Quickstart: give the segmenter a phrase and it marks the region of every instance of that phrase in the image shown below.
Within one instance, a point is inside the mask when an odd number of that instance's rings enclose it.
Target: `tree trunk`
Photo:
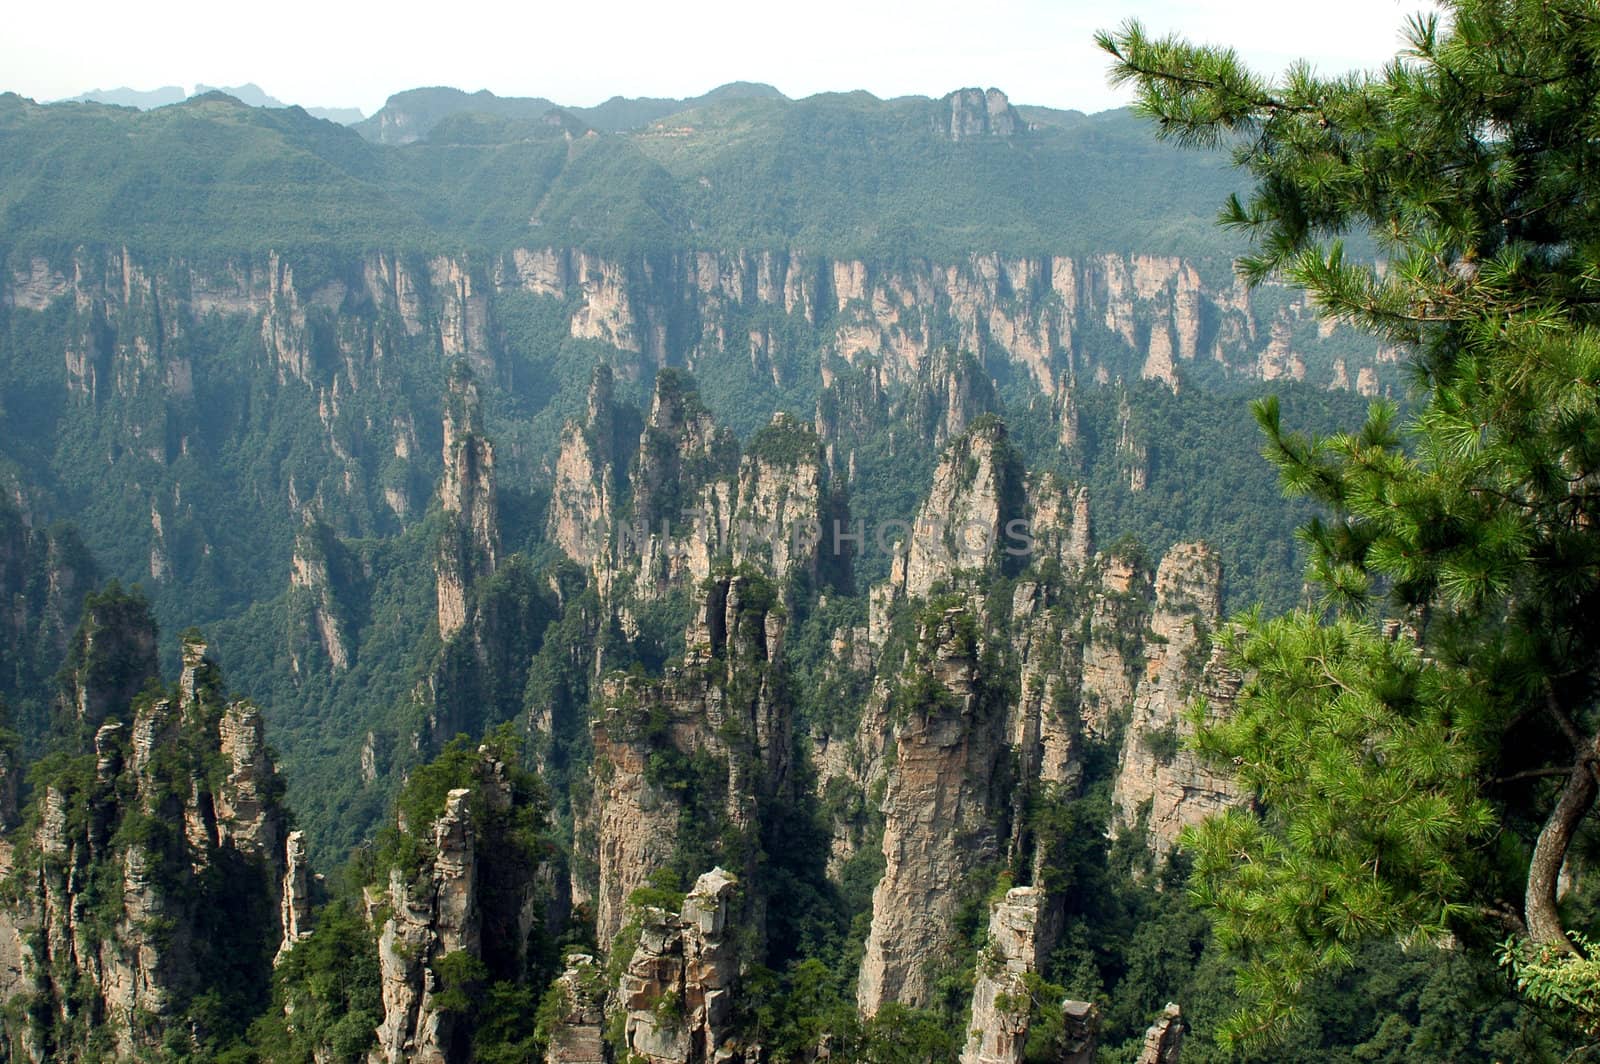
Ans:
[[[1596,733],[1581,750],[1558,800],[1539,835],[1530,863],[1524,905],[1529,935],[1533,942],[1557,948],[1573,954],[1578,952],[1568,938],[1561,922],[1557,904],[1558,879],[1569,846],[1580,824],[1594,804],[1597,792],[1595,769],[1600,759],[1600,733]]]

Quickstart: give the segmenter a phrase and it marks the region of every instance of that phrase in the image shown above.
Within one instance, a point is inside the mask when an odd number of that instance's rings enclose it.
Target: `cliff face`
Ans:
[[[368,923],[376,933],[383,1016],[368,1060],[374,1064],[452,1064],[472,1060],[471,987],[485,979],[516,979],[527,967],[526,947],[545,894],[539,857],[526,834],[526,813],[534,799],[531,780],[487,745],[475,751],[453,746],[431,767],[425,789],[460,782],[442,795],[442,808],[426,823],[410,823],[407,811],[417,812],[407,790],[402,798],[396,827],[401,838],[412,840],[390,862],[381,880],[364,890]]]
[[[669,666],[662,680],[609,677],[602,686],[592,730],[595,755],[591,775],[593,797],[580,826],[579,847],[594,854],[595,881],[575,874],[574,897],[595,897],[597,941],[608,945],[622,925],[626,900],[658,870],[685,865],[696,846],[712,860],[738,861],[737,875],[754,855],[762,803],[788,787],[792,709],[778,680],[785,621],[769,583],[756,577],[730,576],[713,580],[687,635],[682,666]]]
[[[909,681],[896,693],[893,765],[883,803],[885,871],[873,895],[873,918],[861,966],[857,998],[861,1010],[870,1016],[888,1001],[922,1007],[931,999],[933,968],[950,948],[954,911],[974,891],[973,874],[1001,853],[1005,807],[999,766],[1003,745],[1004,706],[999,693],[985,686],[979,623],[964,607],[952,606],[926,621]]]
[[[737,881],[720,867],[699,876],[678,914],[647,906],[640,914],[640,938],[620,982],[618,1008],[624,1010],[623,1032],[627,1053],[651,1064],[741,1064],[747,1059],[734,1034],[733,1013],[741,960],[735,935]]]
[[[970,1010],[969,1032],[960,1060],[962,1064],[1021,1064],[1024,1057],[1034,996],[1026,981],[1030,974],[1036,975],[1055,942],[1047,893],[1038,887],[1011,888],[990,910],[986,951],[979,961]]]
[[[171,465],[199,443],[192,420],[195,379],[209,371],[186,352],[185,340],[222,322],[243,324],[260,363],[285,387],[306,393],[323,427],[332,473],[295,485],[295,498],[342,517],[355,515],[335,500],[368,495],[375,512],[406,507],[402,481],[380,475],[373,457],[413,460],[405,423],[364,424],[365,396],[404,385],[399,357],[413,345],[468,363],[481,378],[499,379],[509,356],[497,339],[499,304],[514,293],[562,300],[569,335],[614,347],[628,376],[666,364],[669,331],[691,369],[714,355],[737,353],[782,380],[797,361],[785,331],[735,325],[756,309],[769,308],[803,326],[798,333],[848,364],[880,366],[885,382],[910,385],[945,348],[969,352],[992,376],[1007,367],[1052,397],[1070,382],[1145,376],[1179,387],[1187,376],[1212,372],[1253,380],[1299,378],[1327,388],[1372,390],[1393,384],[1395,355],[1336,327],[1319,325],[1306,305],[1275,290],[1254,297],[1232,280],[1210,281],[1195,264],[1171,257],[1109,254],[1084,258],[975,255],[954,263],[914,260],[900,265],[827,260],[781,251],[696,252],[614,260],[570,248],[521,248],[496,257],[418,259],[384,252],[357,257],[329,277],[273,254],[211,266],[153,261],[125,252],[28,259],[0,283],[0,300],[17,312],[38,313],[67,302],[73,325],[60,353],[62,388],[82,400],[108,402],[142,395],[162,400],[155,421],[124,407],[117,429],[124,443],[158,465]],[[1010,121],[974,107],[965,91],[950,96],[951,123],[997,135]],[[158,519],[172,519],[184,505],[170,498],[153,498]]]
[[[197,994],[216,993],[246,1017],[264,992],[274,954],[290,949],[310,928],[304,853],[289,844],[279,778],[266,749],[259,712],[248,702],[226,701],[203,643],[191,637],[183,642],[183,671],[175,691],[141,696],[119,707],[99,698],[82,660],[72,685],[103,711],[93,730],[92,748],[43,785],[23,835],[6,854],[14,892],[0,916],[0,935],[10,962],[0,990],[9,1001],[28,993],[37,1004],[27,1012],[7,1012],[7,1036],[34,1061],[96,1059],[106,1043],[122,1058],[152,1050],[182,1029],[197,1048],[219,1033],[200,1024],[175,1025]],[[151,630],[119,636],[120,646],[142,646],[154,639]],[[107,647],[104,612],[95,622],[98,653]]]
[[[613,371],[603,363],[595,368],[590,384],[585,418],[565,425],[554,470],[554,483],[546,531],[549,539],[586,570],[607,560],[613,525],[620,507],[620,494],[627,491],[628,462],[639,443],[638,411],[630,411],[615,399]]]
[[[1213,712],[1224,711],[1238,689],[1238,677],[1229,674],[1211,642],[1220,620],[1220,563],[1214,551],[1202,544],[1179,544],[1164,557],[1156,575],[1154,608],[1150,624],[1154,638],[1123,744],[1113,797],[1115,831],[1122,833],[1142,824],[1146,842],[1156,855],[1165,855],[1176,845],[1181,829],[1244,799],[1238,787],[1181,744],[1195,731],[1185,711],[1194,698],[1204,696]]]
[[[959,438],[936,470],[932,487],[913,528],[905,561],[903,594],[911,598],[926,598],[934,585],[961,570],[981,569],[1004,562],[1007,547],[1017,547],[1008,537],[1007,524],[1023,515],[1020,459],[1008,445],[1003,424],[996,420]]]

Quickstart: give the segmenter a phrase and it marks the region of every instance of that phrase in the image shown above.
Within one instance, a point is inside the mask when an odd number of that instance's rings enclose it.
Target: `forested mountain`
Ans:
[[[434,88],[402,93],[355,129],[213,93],[150,111],[0,97],[0,693],[8,708],[4,1051],[17,1060],[514,1061],[1089,1060],[1152,1060],[1211,1060],[1233,970],[1184,898],[1178,830],[1247,796],[1184,744],[1197,694],[1224,713],[1239,683],[1218,648],[1227,615],[1258,601],[1278,610],[1304,599],[1293,530],[1311,511],[1282,499],[1245,403],[1271,390],[1298,424],[1325,431],[1356,422],[1370,397],[1407,397],[1398,351],[1318,316],[1294,289],[1243,286],[1211,218],[1236,181],[1221,164],[1155,143],[1132,116],[1016,108],[996,89],[884,101],[857,92],[790,101],[764,85],[731,85],[690,101],[614,100],[589,110]],[[1471,957],[1394,946],[1328,986],[1287,1059],[1534,1059],[1563,1052],[1562,1036],[1504,1003],[1495,972]]]

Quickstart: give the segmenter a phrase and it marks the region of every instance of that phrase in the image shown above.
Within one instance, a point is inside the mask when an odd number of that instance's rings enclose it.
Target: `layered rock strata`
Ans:
[[[669,666],[662,680],[615,676],[601,684],[600,713],[593,722],[592,804],[581,814],[580,833],[593,839],[597,879],[591,886],[575,875],[574,894],[581,899],[594,891],[598,941],[608,944],[622,925],[626,900],[657,871],[670,865],[682,841],[680,817],[696,809],[722,820],[724,838],[710,841],[712,846],[755,838],[761,804],[788,786],[792,709],[779,678],[784,620],[769,582],[756,577],[729,575],[712,580],[687,634],[682,666]]]
[[[1150,628],[1153,636],[1122,748],[1113,794],[1113,830],[1121,834],[1143,823],[1145,841],[1156,855],[1166,855],[1177,843],[1181,830],[1245,799],[1240,787],[1185,746],[1195,729],[1187,709],[1197,698],[1205,698],[1210,712],[1224,712],[1237,691],[1239,678],[1228,671],[1212,639],[1220,622],[1221,565],[1216,552],[1202,543],[1178,544],[1163,558],[1156,576]]]
[[[621,979],[619,1007],[625,1010],[624,1039],[630,1057],[654,1064],[741,1064],[746,1059],[734,1036],[733,1011],[740,960],[731,922],[736,916],[736,880],[720,867],[699,877],[677,914],[649,906],[640,915],[640,940]]]
[[[119,1057],[136,1057],[169,1042],[167,1028],[212,981],[255,965],[260,986],[269,978],[273,945],[287,949],[309,929],[308,909],[291,898],[307,893],[304,851],[289,844],[281,781],[267,751],[260,714],[249,702],[226,700],[204,643],[192,635],[182,644],[182,671],[175,691],[144,694],[119,706],[115,700],[130,684],[127,659],[116,669],[101,658],[112,647],[140,651],[154,643],[153,627],[130,601],[107,594],[86,619],[65,701],[97,724],[92,741],[92,774],[82,780],[62,773],[43,781],[33,836],[20,848],[5,845],[5,862],[18,888],[0,911],[0,993],[9,1003],[26,994],[33,1007],[4,1023],[13,1043],[32,1062],[75,1057],[82,1030],[103,1031]],[[112,627],[141,621],[143,631],[120,631]]]
[[[1013,887],[991,907],[986,948],[979,961],[971,1004],[968,1035],[959,1064],[1022,1064],[1033,1006],[1033,994],[1026,977],[1037,974],[1042,961],[1052,947],[1055,935],[1048,896],[1041,887]]]

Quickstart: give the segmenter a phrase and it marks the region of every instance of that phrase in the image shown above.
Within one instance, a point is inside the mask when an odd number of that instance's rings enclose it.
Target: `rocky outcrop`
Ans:
[[[811,429],[780,412],[765,429],[755,435],[740,465],[735,511],[730,535],[734,564],[756,567],[783,586],[797,573],[816,576],[820,555],[835,554],[834,528],[823,526],[827,514],[826,483],[819,439]]]
[[[0,956],[14,942],[10,976],[0,975],[6,995],[30,994],[30,1010],[6,1011],[7,1034],[34,1060],[77,1058],[85,1030],[103,1031],[119,1057],[131,1058],[174,1040],[199,1040],[207,1033],[180,1020],[193,997],[253,969],[256,988],[268,986],[273,947],[305,933],[305,909],[283,898],[285,890],[305,890],[304,850],[287,847],[281,783],[265,745],[259,712],[248,702],[224,700],[220,677],[200,638],[190,635],[182,645],[183,668],[175,696],[148,693],[117,707],[80,674],[70,681],[101,717],[92,739],[93,778],[61,773],[41,782],[35,833],[14,859],[17,889],[0,912]],[[92,657],[110,646],[144,648],[154,631],[112,633],[109,609],[85,620],[79,643]],[[139,611],[130,610],[113,623],[133,623]],[[229,994],[250,994],[247,987],[229,986]],[[103,594],[100,606],[117,600]]]
[[[1137,1064],[1180,1064],[1184,1028],[1180,1008],[1176,1004],[1168,1003],[1161,1018],[1147,1030]]]
[[[444,472],[439,491],[440,502],[449,522],[437,553],[436,572],[439,634],[447,642],[468,623],[469,591],[474,581],[493,574],[499,561],[500,547],[493,446],[483,434],[477,385],[470,375],[459,372],[452,375],[444,417]]]
[[[1095,590],[1088,606],[1089,620],[1088,640],[1082,645],[1081,714],[1086,734],[1101,738],[1111,736],[1117,723],[1133,703],[1136,687],[1145,674],[1144,649],[1150,597],[1150,574],[1114,550],[1097,556],[1093,576]]]
[[[1069,999],[1062,1003],[1062,1033],[1060,1044],[1059,1064],[1094,1064],[1097,1055],[1100,1018],[1098,1008],[1090,1002]]]
[[[1053,946],[1054,932],[1047,893],[1039,887],[1014,887],[991,907],[986,947],[978,965],[970,1012],[968,1037],[960,1058],[961,1064],[1022,1064],[1028,1036],[1034,997],[1026,976],[1038,974],[1042,960]]]
[[[282,937],[274,963],[275,967],[298,943],[310,936],[313,926],[313,909],[312,880],[304,832],[295,829],[286,836],[285,863],[281,893],[280,916]]]
[[[769,582],[753,576],[721,576],[710,584],[699,613],[689,626],[682,666],[669,666],[661,680],[614,676],[601,684],[600,711],[590,726],[595,754],[590,773],[594,797],[580,824],[581,841],[594,849],[595,880],[587,884],[575,871],[574,896],[595,898],[597,940],[608,945],[622,925],[626,900],[657,871],[668,866],[683,842],[720,849],[725,844],[755,839],[761,805],[788,786],[792,709],[780,679],[784,620]],[[723,839],[685,839],[680,834],[680,818],[696,811],[723,821]],[[695,829],[711,835],[709,823]]]
[[[522,828],[529,805],[544,798],[532,778],[502,758],[510,751],[491,741],[475,752],[459,746],[446,751],[447,763],[429,768],[449,775],[433,778],[431,788],[450,782],[465,783],[440,794],[434,789],[402,791],[393,827],[404,843],[364,892],[367,921],[376,934],[382,1015],[369,1064],[460,1064],[472,1060],[474,987],[486,982],[522,979],[527,971],[530,936],[548,898],[549,870],[537,845]],[[417,804],[424,797],[433,807]]]
[[[619,492],[626,490],[627,463],[638,443],[638,425],[629,426],[625,409],[614,399],[614,380],[611,368],[603,363],[594,370],[588,395],[587,412],[582,422],[570,422],[564,427],[554,471],[554,483],[546,528],[548,537],[579,565],[588,568],[606,561],[619,504]]]
[[[951,93],[941,101],[941,110],[934,124],[935,130],[952,140],[962,140],[977,137],[1010,137],[1026,130],[1027,126],[1010,104],[1006,94],[997,89],[964,88]]]
[[[472,790],[463,788],[448,792],[443,812],[432,826],[432,856],[428,866],[410,880],[399,866],[390,869],[386,891],[369,894],[369,911],[386,908],[390,914],[383,922],[378,950],[384,1018],[377,1031],[377,1047],[368,1058],[376,1064],[400,1064],[408,1061],[443,1062],[463,1059],[464,1032],[458,1023],[459,1008],[439,1008],[438,994],[442,988],[438,968],[445,957],[458,953],[476,957],[480,950],[480,915],[477,903],[476,877],[478,868],[476,834],[469,805]]]
[[[1143,492],[1147,486],[1149,474],[1149,458],[1148,449],[1134,423],[1134,412],[1125,391],[1119,398],[1118,417],[1119,422],[1115,453],[1120,473],[1132,493]]]
[[[1000,405],[994,384],[988,373],[971,354],[946,347],[937,350],[926,360],[903,403],[903,414],[921,440],[941,448],[949,441],[960,436],[982,415],[995,413]]]
[[[638,589],[651,597],[668,588],[705,579],[735,510],[733,496],[738,460],[737,442],[730,431],[718,427],[689,380],[676,372],[664,371],[657,376],[655,392],[634,463],[632,528],[635,542],[618,545],[617,563],[639,571]]]
[[[1180,828],[1241,798],[1232,784],[1177,748],[1181,714],[1193,694],[1206,694],[1224,712],[1234,687],[1212,647],[1211,636],[1219,622],[1221,574],[1216,554],[1202,544],[1179,544],[1151,575],[1133,548],[1092,555],[1087,495],[1050,478],[1022,479],[1021,504],[1031,519],[1029,567],[1009,588],[1009,603],[987,602],[984,592],[998,566],[965,564],[955,548],[908,550],[887,583],[871,591],[871,665],[877,677],[853,735],[813,735],[819,797],[830,811],[847,808],[844,796],[881,793],[883,875],[874,891],[872,918],[858,980],[858,1005],[870,1016],[888,1002],[924,1005],[940,962],[952,947],[950,913],[978,888],[974,872],[1002,854],[1013,867],[1030,867],[1034,884],[1048,885],[1050,850],[1026,825],[1037,803],[1072,802],[1084,770],[1083,751],[1121,733],[1124,747],[1113,787],[1113,832],[1148,823],[1148,843],[1158,858],[1168,854]],[[967,1062],[1017,1060],[1027,1033],[1027,1010],[1008,1014],[1017,984],[1040,963],[1035,942],[1022,933],[1029,921],[1047,943],[1049,898],[1040,885],[1010,895],[995,912],[989,953],[980,960]],[[978,518],[995,529],[1002,491],[979,489],[1000,464],[974,440],[1001,441],[980,425],[946,451],[924,510]],[[915,587],[947,589],[936,616],[924,614],[921,645],[905,650],[903,611],[915,606],[908,569],[920,574]],[[1089,1059],[1097,1020],[1085,1005],[1059,1051],[1070,1059]],[[839,870],[861,842],[858,826],[836,812],[830,869]],[[995,614],[1006,619],[1005,638],[986,636]],[[834,640],[848,649],[849,635],[842,630]]]
[[[97,583],[97,567],[73,527],[59,524],[45,529],[35,527],[24,509],[0,493],[0,658],[7,666],[0,670],[0,697],[14,700],[45,685],[66,657],[82,609],[85,593]],[[7,727],[31,733],[44,722],[13,720]],[[15,821],[7,821],[0,801],[0,826],[10,827]]]
[[[882,631],[882,614],[900,599],[925,599],[933,588],[963,571],[1020,569],[1027,553],[1025,494],[1020,458],[1009,442],[1004,424],[993,417],[980,422],[946,449],[936,470],[929,493],[907,534],[896,560],[887,592],[875,588],[874,628]]]
[[[318,665],[335,674],[347,670],[351,665],[353,644],[342,605],[339,601],[331,568],[330,554],[342,553],[342,549],[326,525],[312,524],[296,537],[290,571],[288,611],[290,627],[288,646],[291,670],[296,677],[308,676]]]
[[[1114,831],[1125,832],[1142,823],[1145,840],[1156,855],[1164,855],[1176,845],[1180,830],[1245,799],[1237,785],[1183,745],[1194,729],[1185,711],[1194,697],[1205,696],[1213,712],[1224,712],[1237,689],[1237,678],[1228,673],[1211,641],[1220,619],[1221,566],[1215,551],[1202,543],[1177,544],[1163,559],[1157,573],[1150,627],[1153,638],[1146,657],[1147,662],[1123,745],[1113,795]]]
[[[620,982],[619,1007],[624,1010],[624,1040],[629,1057],[654,1064],[741,1064],[746,1059],[733,1033],[734,995],[741,965],[733,921],[737,918],[736,879],[719,867],[701,876],[685,898],[679,914],[648,906],[640,914],[640,938]]]
[[[834,519],[849,524],[830,499],[820,441],[810,428],[781,413],[753,437],[743,457],[732,434],[715,423],[689,379],[674,370],[658,373],[652,406],[644,419],[611,400],[610,373],[596,372],[586,420],[567,424],[555,466],[555,484],[547,525],[548,533],[573,560],[588,567],[603,595],[622,585],[638,603],[705,581],[720,558],[755,567],[784,585],[797,572],[816,576]]]
[[[155,626],[146,601],[136,595],[125,595],[116,585],[87,599],[84,615],[68,652],[63,699],[67,712],[92,729],[114,713],[123,714],[149,679],[159,675]]]
[[[609,1056],[604,1037],[606,991],[604,969],[594,957],[586,954],[568,956],[562,975],[558,976],[550,992],[559,996],[560,1004],[544,1058],[544,1064],[609,1064]]]
[[[981,885],[973,882],[976,871],[999,855],[1003,838],[1005,781],[998,769],[1004,760],[1004,707],[981,668],[980,620],[959,604],[926,619],[917,656],[896,693],[893,764],[883,802],[885,871],[873,894],[872,921],[860,970],[857,997],[859,1008],[869,1016],[891,1001],[919,1008],[930,1002],[937,963],[949,953],[955,911]]]

